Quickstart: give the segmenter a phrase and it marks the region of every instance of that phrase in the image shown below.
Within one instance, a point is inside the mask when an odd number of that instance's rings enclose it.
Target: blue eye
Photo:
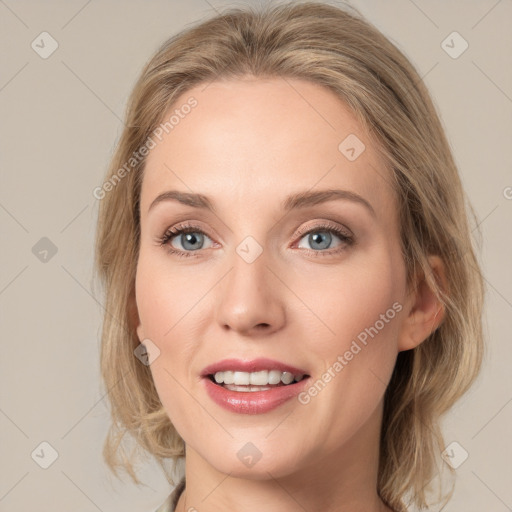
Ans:
[[[353,244],[354,240],[351,234],[335,225],[327,224],[323,224],[307,229],[298,230],[298,235],[302,235],[301,240],[307,236],[308,242],[312,248],[304,248],[311,254],[321,256],[330,256],[343,250],[348,246]],[[158,239],[159,245],[166,246],[167,251],[180,257],[194,257],[199,255],[200,250],[204,248],[204,244],[205,238],[210,238],[197,226],[185,224],[181,224],[172,228],[168,229],[164,235]],[[323,250],[329,248],[333,239],[333,233],[341,242],[341,246],[329,251]],[[182,246],[183,250],[175,248],[171,243],[176,237]]]
[[[195,256],[195,254],[190,254],[203,248],[204,242],[204,238],[208,236],[197,226],[185,225],[180,225],[180,226],[169,229],[159,241],[160,245],[168,245],[167,250],[172,254],[176,254],[180,256]],[[173,238],[177,238],[185,250],[175,249],[171,244]]]
[[[314,255],[325,256],[332,255],[333,251],[327,251],[323,249],[329,249],[334,235],[341,240],[341,249],[338,247],[334,252],[338,252],[343,249],[344,247],[353,243],[353,238],[345,231],[334,225],[321,225],[305,230],[299,230],[299,234],[303,235],[301,239],[306,239],[311,248],[306,248],[309,252],[317,253]]]

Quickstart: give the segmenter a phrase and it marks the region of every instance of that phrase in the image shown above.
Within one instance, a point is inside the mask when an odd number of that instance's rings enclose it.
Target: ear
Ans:
[[[135,291],[133,287],[129,296],[127,308],[129,324],[130,324],[130,329],[136,330],[137,336],[141,343],[145,338],[141,322],[139,316],[136,301]]]
[[[433,291],[429,286],[425,277],[423,274],[417,278],[416,287],[412,292],[408,315],[403,322],[402,328],[399,334],[398,343],[398,350],[401,351],[413,349],[427,339],[428,336],[438,328],[444,318],[445,312],[443,305],[436,297]],[[432,276],[436,281],[439,287],[446,293],[447,289],[447,283],[444,264],[441,258],[435,255],[432,255],[427,258],[432,272]]]

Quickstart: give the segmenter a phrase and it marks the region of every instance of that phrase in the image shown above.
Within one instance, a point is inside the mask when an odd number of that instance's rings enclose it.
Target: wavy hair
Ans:
[[[465,194],[444,130],[431,98],[419,74],[403,53],[353,7],[347,9],[319,2],[293,2],[262,7],[230,8],[167,39],[144,67],[128,101],[125,124],[100,192],[95,252],[95,272],[106,296],[101,338],[101,374],[108,393],[112,420],[102,454],[113,473],[123,467],[136,483],[140,483],[133,466],[138,454],[155,456],[172,484],[173,480],[164,464],[166,460],[177,462],[184,457],[184,442],[170,421],[158,397],[148,366],[139,363],[133,353],[139,342],[132,319],[135,309],[135,279],[140,233],[139,201],[145,162],[142,147],[179,96],[196,85],[220,79],[235,79],[248,76],[294,78],[306,80],[327,87],[345,103],[379,144],[391,173],[398,202],[402,253],[407,269],[407,285],[413,285],[416,274],[423,275],[446,310],[441,325],[414,349],[398,353],[396,365],[384,397],[377,493],[393,510],[407,510],[403,501],[407,495],[417,508],[427,507],[430,483],[439,473],[444,442],[439,423],[442,415],[467,391],[479,373],[484,350],[482,324],[484,293],[483,280],[469,224],[469,214],[477,218]],[[428,255],[438,255],[445,264],[447,286],[444,290],[429,268]]]

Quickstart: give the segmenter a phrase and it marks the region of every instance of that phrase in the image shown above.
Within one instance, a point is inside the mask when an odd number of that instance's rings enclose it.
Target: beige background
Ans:
[[[141,466],[145,488],[111,479],[100,457],[108,419],[104,392],[98,380],[98,352],[102,307],[91,291],[93,240],[98,205],[91,192],[100,184],[120,131],[126,99],[143,64],[162,41],[194,21],[207,18],[220,8],[235,3],[219,0],[155,1],[26,1],[0,0],[0,74],[1,165],[0,214],[3,254],[0,278],[2,342],[0,401],[0,512],[53,511],[152,511],[170,492],[156,465]],[[512,384],[510,366],[512,350],[509,320],[512,316],[512,187],[512,29],[512,4],[511,0],[450,1],[400,0],[386,1],[353,1],[368,18],[407,54],[424,78],[441,113],[467,192],[475,207],[483,234],[482,258],[487,286],[486,328],[489,344],[484,369],[476,385],[448,416],[445,423],[446,443],[457,441],[470,455],[457,470],[458,481],[453,501],[442,510],[446,512],[501,512],[512,510]],[[443,40],[457,30],[470,46],[455,60],[440,47]],[[30,46],[43,30],[49,32],[60,46],[45,60]],[[38,446],[45,440],[59,453],[56,461],[46,470],[37,465],[50,456],[52,449]],[[44,262],[34,255],[48,243],[46,236],[58,251]]]

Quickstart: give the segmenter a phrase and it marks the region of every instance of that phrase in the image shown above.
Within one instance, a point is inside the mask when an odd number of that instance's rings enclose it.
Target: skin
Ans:
[[[302,80],[248,78],[203,84],[182,94],[172,111],[192,96],[199,102],[148,154],[141,194],[141,239],[136,278],[136,327],[139,340],[150,339],[161,351],[150,367],[161,402],[186,445],[186,490],[179,500],[177,511],[240,511],[295,512],[300,509],[349,512],[390,511],[377,496],[378,445],[384,394],[399,352],[419,345],[441,322],[444,310],[421,278],[416,291],[406,289],[405,265],[401,256],[396,196],[377,146],[344,103],[326,88]],[[294,399],[265,414],[248,415],[229,412],[211,401],[199,376],[205,366],[225,358],[269,357],[306,370],[314,382],[346,352],[357,335],[374,324],[397,301],[403,309],[305,406]],[[354,191],[372,204],[375,216],[360,204],[347,200],[336,200],[284,213],[279,206],[286,196],[299,191],[331,189]],[[199,226],[195,236],[205,236],[189,249],[180,234],[167,243],[177,250],[197,255],[188,258],[174,255],[156,241],[170,228],[185,220]],[[163,201],[147,212],[154,198],[168,189],[207,195],[215,206],[215,213],[171,201]],[[324,222],[350,230],[356,243],[350,245],[331,232],[332,238],[327,248],[296,230],[321,226],[314,232],[326,236]],[[356,134],[366,147],[356,160],[350,162],[337,147],[350,134]],[[235,250],[248,235],[254,238],[264,251],[253,263],[247,263]],[[255,465],[246,468],[236,454],[249,441],[263,454]],[[435,273],[443,278],[442,262],[433,255],[429,260]]]

